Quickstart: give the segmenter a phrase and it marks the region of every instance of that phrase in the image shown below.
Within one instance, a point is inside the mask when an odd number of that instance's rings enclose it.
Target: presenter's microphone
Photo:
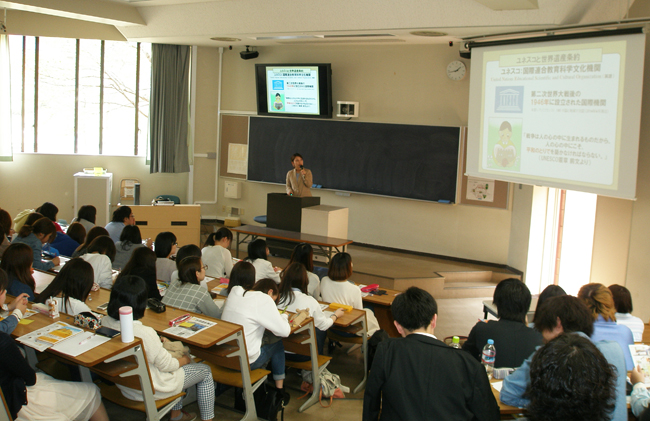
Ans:
[[[300,169],[303,170],[304,168],[303,164],[302,166],[301,164]]]

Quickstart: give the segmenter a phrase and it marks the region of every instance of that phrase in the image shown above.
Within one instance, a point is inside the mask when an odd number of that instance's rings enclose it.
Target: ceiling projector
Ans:
[[[259,56],[259,52],[257,51],[251,51],[249,50],[249,46],[246,46],[246,51],[242,51],[240,52],[240,56],[243,60],[247,60],[256,58]]]

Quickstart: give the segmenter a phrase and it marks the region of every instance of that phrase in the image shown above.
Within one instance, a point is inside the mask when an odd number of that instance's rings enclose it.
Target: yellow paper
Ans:
[[[179,326],[184,327],[190,328],[195,324],[188,322],[184,322],[180,324],[179,325]]]
[[[27,325],[31,323],[35,321],[32,319],[21,319],[18,324]]]

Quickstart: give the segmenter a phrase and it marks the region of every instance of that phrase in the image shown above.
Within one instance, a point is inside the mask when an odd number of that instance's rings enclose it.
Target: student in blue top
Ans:
[[[550,298],[545,301],[541,308],[535,315],[535,329],[541,332],[545,342],[549,342],[563,333],[574,333],[588,339],[593,331],[593,319],[589,310],[581,299],[568,295]],[[619,345],[613,341],[592,341],[594,344],[616,370],[616,387],[615,406],[611,420],[616,421],[627,421],[625,358]],[[517,369],[504,379],[500,395],[500,401],[507,405],[522,407],[526,407],[531,403],[525,393],[530,384],[530,365],[538,350]]]
[[[590,311],[594,320],[594,329],[591,337],[594,342],[605,340],[616,341],[620,346],[625,357],[627,371],[634,369],[634,364],[629,346],[634,344],[633,332],[628,327],[623,325],[617,324],[615,315],[616,309],[611,291],[603,285],[598,283],[590,283],[581,287],[577,296],[586,304]]]
[[[34,301],[35,282],[32,275],[34,272],[32,265],[32,250],[28,245],[21,243],[13,243],[6,250],[0,263],[0,269],[4,270],[8,276],[9,282],[7,289],[9,294],[17,297],[24,293],[28,295],[29,301]]]
[[[60,259],[56,257],[49,261],[42,261],[42,251],[43,245],[56,239],[56,229],[53,222],[47,218],[43,217],[30,224],[29,216],[27,222],[21,228],[17,236],[12,243],[23,243],[29,246],[33,253],[33,267],[42,270],[48,270],[60,264]]]
[[[112,240],[116,243],[120,240],[120,235],[123,229],[127,225],[135,225],[135,218],[130,207],[126,206],[121,206],[115,210],[112,215],[112,220],[105,227],[108,232]]]
[[[9,304],[5,306],[10,313],[11,314],[0,322],[0,332],[10,334],[16,327],[19,321],[21,320],[25,313],[28,300],[28,294],[22,293]],[[8,281],[8,276],[4,270],[0,269],[0,305],[4,307],[7,293]]]

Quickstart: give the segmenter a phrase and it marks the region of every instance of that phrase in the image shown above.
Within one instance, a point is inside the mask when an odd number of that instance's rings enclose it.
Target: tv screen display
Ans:
[[[331,64],[256,64],[257,109],[258,115],[301,117],[309,117],[332,118]]]

